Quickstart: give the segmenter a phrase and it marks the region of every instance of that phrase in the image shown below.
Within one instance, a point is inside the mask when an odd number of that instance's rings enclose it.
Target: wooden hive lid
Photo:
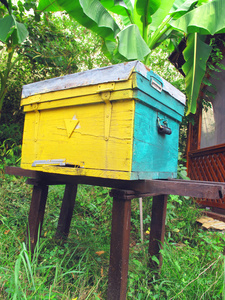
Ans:
[[[185,105],[186,99],[185,95],[164,79],[151,71],[142,63],[138,61],[133,61],[110,66],[90,70],[86,71],[55,78],[29,84],[23,86],[22,95],[22,99],[39,94],[43,94],[62,90],[99,84],[102,83],[124,81],[128,80],[133,72],[139,73],[143,76],[149,80],[152,75],[156,76],[158,80],[162,83],[162,89],[169,94],[178,101]]]

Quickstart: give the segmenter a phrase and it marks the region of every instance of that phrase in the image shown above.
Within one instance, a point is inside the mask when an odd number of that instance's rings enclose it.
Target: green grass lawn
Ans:
[[[109,189],[90,186],[79,186],[69,237],[66,241],[56,240],[55,235],[63,192],[63,186],[51,186],[47,203],[43,228],[40,240],[32,258],[26,246],[25,239],[27,222],[31,195],[31,187],[25,183],[25,179],[6,175],[1,171],[0,180],[0,299],[106,299],[108,265],[109,267],[110,236],[112,200],[109,195]],[[175,196],[170,196],[168,202],[165,244],[162,251],[163,259],[163,265],[160,273],[151,272],[148,268],[148,243],[151,215],[151,197],[143,200],[144,222],[144,243],[140,241],[139,207],[138,200],[132,200],[132,225],[127,299],[225,299],[224,251],[225,239],[223,232],[209,231],[204,230],[196,223],[196,219],[200,212],[191,199]]]

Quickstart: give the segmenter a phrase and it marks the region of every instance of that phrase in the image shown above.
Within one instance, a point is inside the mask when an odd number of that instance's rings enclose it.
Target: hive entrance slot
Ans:
[[[71,164],[67,163],[67,164],[64,165],[66,166],[62,166],[60,167],[74,168],[81,168],[81,166],[79,165]]]

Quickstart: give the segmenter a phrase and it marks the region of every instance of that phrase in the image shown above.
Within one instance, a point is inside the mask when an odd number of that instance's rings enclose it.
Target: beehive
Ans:
[[[71,175],[78,175],[129,180],[145,179],[170,178],[176,177],[177,170],[178,148],[179,126],[184,112],[185,96],[165,80],[146,68],[143,64],[137,61],[87,71],[26,85],[23,88],[21,104],[24,108],[25,115],[21,167],[27,169]]]

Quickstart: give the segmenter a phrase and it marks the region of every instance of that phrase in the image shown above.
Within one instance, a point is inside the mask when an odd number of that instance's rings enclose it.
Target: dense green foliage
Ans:
[[[100,52],[102,42],[100,38],[86,29],[79,26],[77,22],[73,21],[62,13],[60,16],[53,16],[47,13],[40,17],[36,12],[36,5],[34,1],[29,1],[23,6],[19,0],[18,4],[13,6],[13,12],[18,21],[24,23],[29,33],[29,37],[21,44],[14,45],[11,66],[5,82],[4,87],[0,82],[0,90],[4,91],[4,100],[2,110],[2,118],[0,118],[0,124],[20,123],[22,128],[23,119],[21,111],[19,111],[19,106],[21,95],[22,85],[37,81],[43,80],[89,69],[99,66],[104,66],[109,63],[108,59]],[[9,53],[9,44],[0,42],[0,74],[4,74],[7,69],[7,64]],[[0,4],[0,11],[4,15],[8,13]],[[31,13],[31,7],[33,12]]]
[[[187,102],[187,113],[195,113],[197,100],[202,80],[206,70],[206,63],[209,57],[212,47],[205,42],[205,36],[221,33],[225,33],[225,21],[223,15],[225,12],[224,0],[133,0],[135,1],[127,0],[122,1],[114,0],[106,0],[102,1],[96,0],[39,0],[38,10],[43,11],[49,11],[53,12],[65,10],[69,15],[83,25],[99,35],[104,41],[104,45],[103,50],[112,61],[141,60],[148,66],[152,50],[169,39],[170,43],[170,49],[174,49],[182,39],[186,41],[186,47],[183,53],[184,55],[185,63],[182,68],[185,75]],[[120,17],[120,23],[117,21]]]
[[[0,71],[0,117],[1,119],[2,108],[5,96],[7,89],[8,80],[11,72],[17,62],[20,58],[20,56],[15,57],[15,51],[18,46],[24,42],[28,35],[28,32],[25,25],[19,22],[17,17],[14,11],[14,7],[11,1],[7,2],[2,0],[0,8],[0,34],[1,58],[5,59],[5,61],[2,65]]]

